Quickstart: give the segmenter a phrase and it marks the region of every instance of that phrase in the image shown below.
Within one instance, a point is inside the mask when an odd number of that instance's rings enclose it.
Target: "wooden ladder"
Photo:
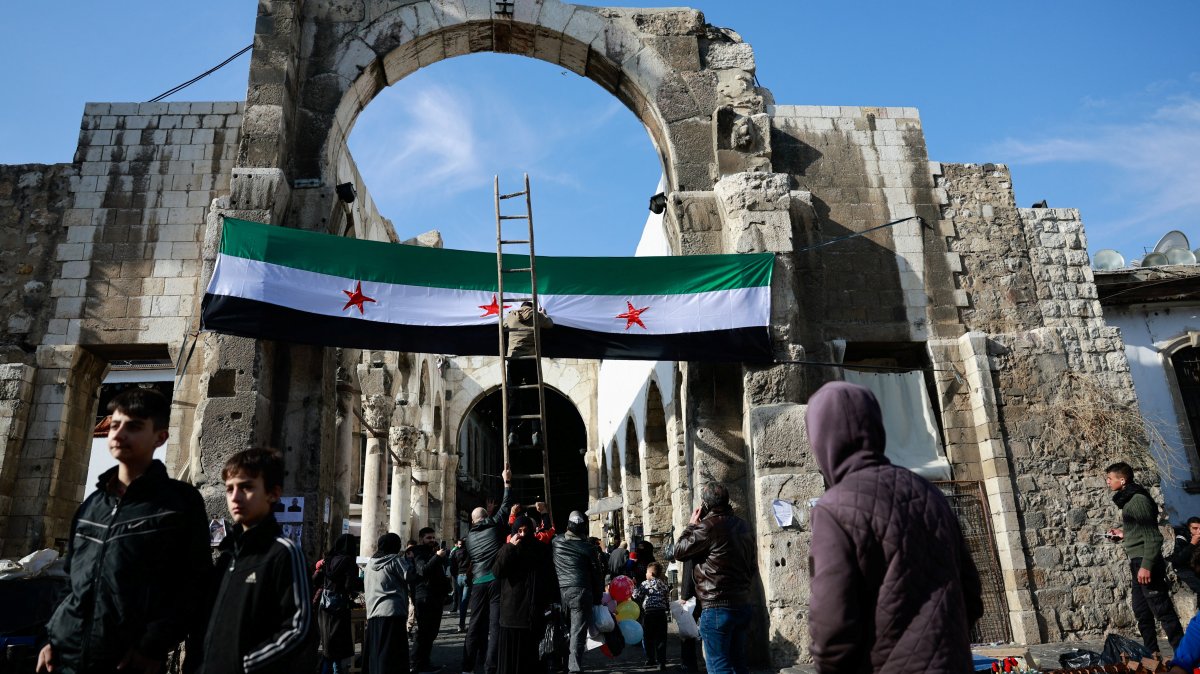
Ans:
[[[498,175],[494,180],[494,189],[496,220],[499,353],[501,357],[502,441],[504,448],[504,464],[509,466],[511,449],[536,449],[542,453],[543,474],[514,475],[514,479],[543,479],[546,505],[551,509],[549,455],[547,449],[547,427],[544,381],[542,376],[540,314],[541,309],[538,297],[532,204],[529,176],[524,174],[524,190],[506,194],[500,192]],[[504,309],[509,301],[515,310],[522,302],[531,302],[534,318],[530,327],[506,327]],[[532,331],[534,350],[533,355],[508,356],[509,333]],[[534,383],[509,383],[509,366],[513,361],[533,360]],[[510,393],[537,390],[537,414],[527,409],[510,410]],[[519,274],[528,279],[529,294],[509,296],[506,292],[506,277],[515,281],[514,276]],[[503,201],[524,197],[525,214],[503,214],[501,206]],[[512,237],[505,236],[505,222],[524,220],[526,227],[524,232]],[[516,433],[517,427],[533,426],[527,443],[521,442]],[[505,247],[527,247],[527,252],[505,253]],[[527,260],[522,267],[521,259]],[[535,421],[537,425],[525,424]]]

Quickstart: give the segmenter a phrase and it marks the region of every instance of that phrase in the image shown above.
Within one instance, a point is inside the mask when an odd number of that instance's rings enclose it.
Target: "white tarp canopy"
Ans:
[[[589,516],[620,510],[623,506],[623,498],[619,495],[598,499],[596,503],[585,513]]]
[[[930,480],[947,480],[951,478],[950,466],[944,455],[931,404],[928,396],[923,373],[919,371],[887,373],[844,370],[845,381],[866,387],[874,393],[881,406],[886,434],[886,456],[895,464],[909,469]]]

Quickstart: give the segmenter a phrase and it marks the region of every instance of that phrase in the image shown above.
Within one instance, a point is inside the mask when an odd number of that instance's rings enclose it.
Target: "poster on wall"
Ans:
[[[302,523],[304,520],[304,497],[284,496],[274,504],[272,509],[275,515],[276,520],[280,523]]]
[[[289,523],[281,525],[282,535],[295,543],[299,547],[302,543],[302,539],[303,523]]]

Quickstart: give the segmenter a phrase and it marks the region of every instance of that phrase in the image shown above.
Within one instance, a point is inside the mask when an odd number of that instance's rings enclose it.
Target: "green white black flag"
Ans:
[[[219,257],[204,299],[202,325],[205,330],[258,338],[332,346],[463,355],[497,355],[497,315],[502,309],[498,298],[495,255],[367,241],[225,218]],[[623,258],[537,256],[539,302],[556,326],[541,333],[544,357],[675,360],[769,361],[770,282],[774,255],[769,254]],[[506,297],[528,296],[531,290],[528,273],[505,275]],[[528,256],[506,255],[505,267],[528,267]]]

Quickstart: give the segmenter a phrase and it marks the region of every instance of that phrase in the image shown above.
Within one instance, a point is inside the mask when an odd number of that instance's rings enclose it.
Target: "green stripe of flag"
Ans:
[[[497,289],[496,257],[488,253],[432,248],[360,240],[225,217],[220,253],[360,281],[493,292]],[[681,294],[770,285],[774,254],[757,254],[662,257],[537,257],[538,292],[562,295],[648,295]],[[529,274],[517,273],[506,275],[505,295],[529,293]],[[528,267],[528,255],[505,255],[506,268]]]

